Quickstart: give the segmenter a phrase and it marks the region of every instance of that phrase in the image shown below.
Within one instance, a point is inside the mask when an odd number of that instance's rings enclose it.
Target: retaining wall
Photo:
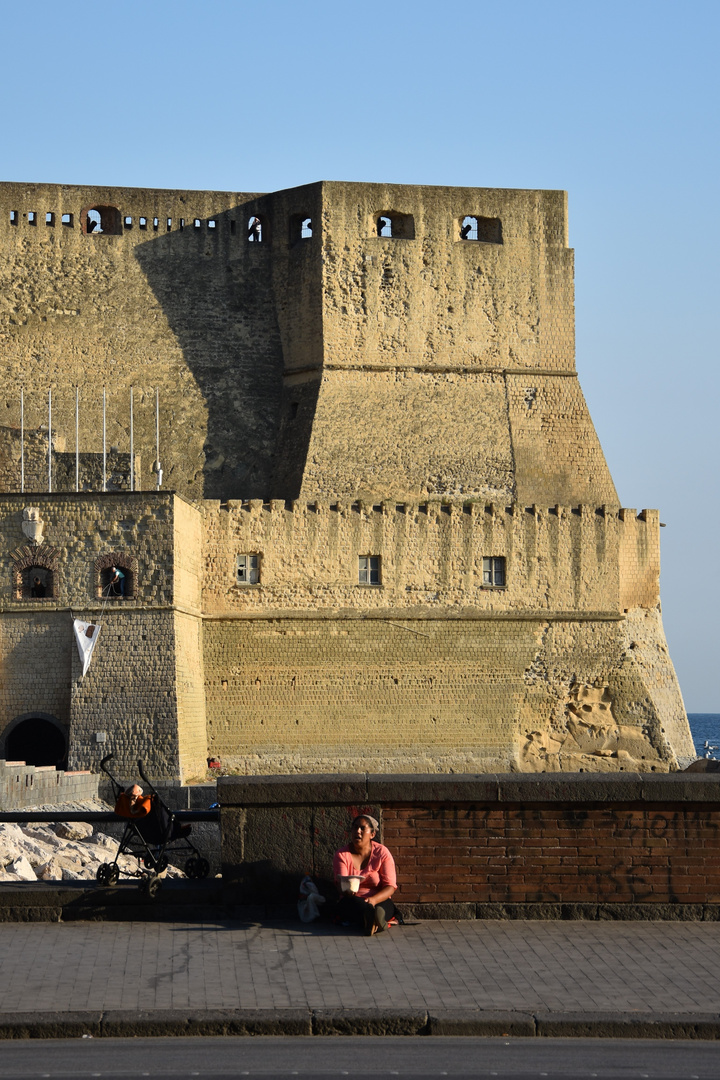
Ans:
[[[381,821],[381,838],[394,854],[398,871],[397,903],[405,911],[428,917],[462,918],[527,916],[720,918],[720,781],[702,774],[642,775],[566,775],[561,778],[506,774],[479,776],[382,776],[270,777],[224,778],[219,781],[224,881],[229,902],[244,904],[292,902],[301,876],[310,872],[327,895],[332,896],[332,855],[345,841],[346,829],[355,814],[366,809]]]

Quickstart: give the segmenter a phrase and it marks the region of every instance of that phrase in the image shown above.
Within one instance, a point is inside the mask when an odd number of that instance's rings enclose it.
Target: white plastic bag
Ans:
[[[319,917],[319,906],[325,902],[325,898],[320,893],[315,883],[310,876],[305,876],[300,885],[300,896],[298,902],[298,912],[300,919],[304,922],[309,922]]]

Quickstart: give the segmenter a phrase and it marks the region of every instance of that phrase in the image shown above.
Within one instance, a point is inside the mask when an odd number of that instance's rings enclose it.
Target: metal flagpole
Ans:
[[[157,490],[161,490],[162,480],[162,470],[160,462],[160,452],[159,454],[160,440],[159,411],[159,388],[156,387],[156,463],[157,485]]]
[[[21,493],[24,493],[24,479],[25,481],[24,472],[24,389],[21,387]]]
[[[79,387],[76,385],[76,415],[75,419],[76,451],[76,493],[79,492]]]
[[[50,387],[48,397],[48,492],[52,493],[52,391]]]
[[[130,488],[131,492],[134,491],[134,438],[133,415],[133,389],[131,385],[130,392]]]
[[[106,492],[106,390],[103,386],[103,476],[102,491]]]

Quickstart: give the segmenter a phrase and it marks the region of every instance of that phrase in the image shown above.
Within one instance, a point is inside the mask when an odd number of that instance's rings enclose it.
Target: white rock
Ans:
[[[66,840],[59,838],[51,827],[47,825],[35,824],[36,825],[21,826],[23,835],[45,845],[52,850],[60,850],[65,846]]]
[[[62,864],[59,859],[55,857],[42,866],[37,867],[37,875],[39,880],[62,880]]]
[[[7,868],[10,872],[18,876],[18,880],[31,881],[37,881],[35,872],[31,864],[24,856],[20,856],[12,861]]]
[[[92,836],[93,828],[91,824],[86,822],[61,822],[56,824],[54,830],[56,835],[67,840],[80,841]]]
[[[61,880],[87,880],[88,875],[81,870],[77,871],[66,866],[63,866]]]

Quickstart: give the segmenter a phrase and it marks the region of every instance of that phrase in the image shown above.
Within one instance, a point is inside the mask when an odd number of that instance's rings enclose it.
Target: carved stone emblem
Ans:
[[[44,524],[40,517],[40,512],[38,508],[28,507],[23,510],[22,532],[27,537],[35,544],[40,545],[43,539]]]

